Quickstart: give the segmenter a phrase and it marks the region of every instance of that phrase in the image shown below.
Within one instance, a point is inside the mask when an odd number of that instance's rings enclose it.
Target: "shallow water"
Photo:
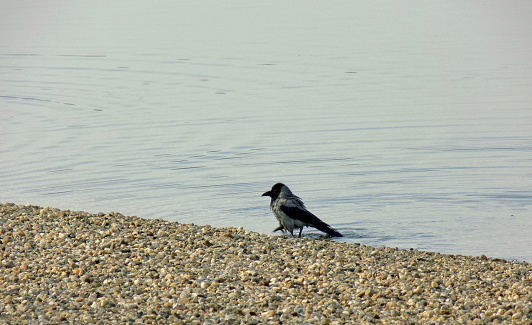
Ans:
[[[185,5],[172,2],[149,8],[143,1],[72,3],[20,1],[1,5],[5,18],[0,25],[0,201],[96,212],[117,211],[127,214],[217,226],[234,226],[269,234],[278,225],[268,208],[269,199],[259,196],[276,182],[282,181],[303,199],[310,210],[347,236],[342,240],[367,244],[532,261],[532,61],[532,22],[528,19],[529,3],[451,1],[444,3],[334,2],[330,3],[284,2],[250,3],[241,1],[189,3]]]

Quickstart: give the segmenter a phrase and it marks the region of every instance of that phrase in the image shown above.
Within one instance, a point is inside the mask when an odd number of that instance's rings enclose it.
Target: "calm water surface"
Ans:
[[[127,214],[189,223],[239,227],[268,234],[278,225],[268,208],[269,199],[259,196],[276,182],[282,181],[304,200],[311,211],[346,235],[344,241],[375,245],[532,261],[532,23],[528,16],[532,6],[530,2],[476,1],[418,2],[348,1],[313,3],[303,1],[251,3],[245,1],[165,2],[150,8],[145,1],[3,2],[0,10],[0,201],[96,212],[118,211]]]

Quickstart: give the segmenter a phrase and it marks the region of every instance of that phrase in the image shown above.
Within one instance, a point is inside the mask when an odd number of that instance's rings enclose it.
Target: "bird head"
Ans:
[[[274,185],[271,190],[266,192],[261,195],[264,196],[269,196],[273,199],[275,200],[276,199],[283,193],[287,192],[291,193],[287,186],[281,183],[278,183]]]

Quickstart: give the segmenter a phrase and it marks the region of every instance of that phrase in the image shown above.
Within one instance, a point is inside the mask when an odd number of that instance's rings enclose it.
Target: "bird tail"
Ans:
[[[320,221],[321,222],[316,222],[314,225],[315,228],[328,234],[333,237],[343,237],[343,235],[325,223]]]

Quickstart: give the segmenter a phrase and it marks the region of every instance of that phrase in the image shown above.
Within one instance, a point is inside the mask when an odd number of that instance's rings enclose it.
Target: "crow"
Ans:
[[[271,190],[264,193],[261,195],[271,197],[270,207],[274,215],[279,222],[280,226],[274,230],[274,232],[279,230],[291,232],[292,237],[294,237],[293,230],[300,228],[299,237],[301,237],[302,230],[305,226],[310,227],[314,227],[319,230],[328,234],[333,237],[342,237],[344,236],[322,221],[317,217],[306,209],[303,202],[298,196],[294,195],[288,187],[282,183],[278,183],[273,186]]]

